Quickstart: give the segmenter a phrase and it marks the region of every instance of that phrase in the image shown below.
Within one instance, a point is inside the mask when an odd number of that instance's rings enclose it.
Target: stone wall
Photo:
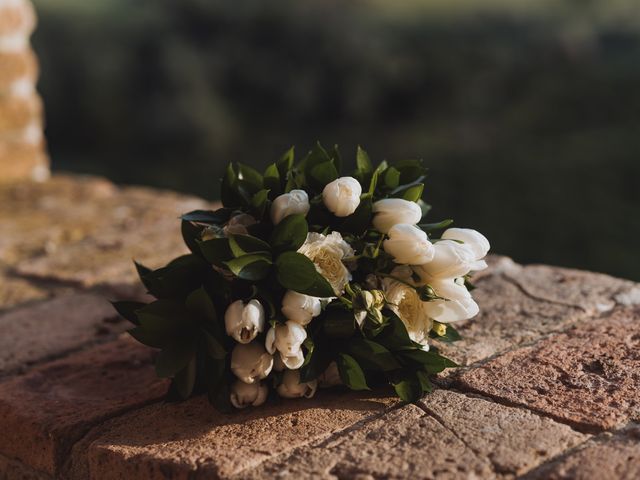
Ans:
[[[161,400],[168,384],[154,375],[153,352],[122,334],[128,325],[114,313],[107,299],[142,296],[131,261],[134,257],[155,268],[184,251],[177,217],[182,212],[208,206],[200,199],[144,188],[118,187],[100,178],[55,176],[47,183],[26,182],[0,186],[0,475],[0,479],[120,479],[275,478],[380,479],[384,478],[447,479],[640,479],[640,285],[600,274],[547,266],[522,266],[505,257],[492,256],[489,269],[476,279],[475,295],[482,310],[476,318],[460,325],[463,341],[444,348],[462,367],[435,379],[438,389],[414,404],[401,404],[386,389],[360,393],[322,390],[312,399],[288,400],[228,415],[218,414],[202,396],[171,405]]]
[[[42,102],[35,89],[38,70],[37,60],[28,40],[36,24],[34,9],[29,0],[0,0],[0,184],[26,178],[40,181],[48,178],[49,171],[43,132],[43,111]]]

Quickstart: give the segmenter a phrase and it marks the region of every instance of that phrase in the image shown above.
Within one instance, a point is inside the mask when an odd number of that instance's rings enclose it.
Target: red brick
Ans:
[[[0,375],[18,369],[22,369],[30,364],[77,349],[88,343],[108,338],[117,332],[121,332],[130,326],[127,322],[120,318],[106,298],[91,294],[73,294],[16,309],[0,315]]]
[[[463,374],[457,381],[461,388],[481,393],[508,402],[538,411],[587,431],[595,431],[614,428],[640,416],[640,398],[637,393],[640,382],[640,310],[629,308],[620,308],[598,320],[593,320],[575,327],[565,333],[554,335],[531,346],[509,352]]]
[[[10,458],[14,458],[35,469],[56,476],[72,445],[78,440],[94,425],[110,417],[159,399],[166,391],[166,382],[156,378],[151,362],[152,351],[127,339],[122,339],[38,367],[23,376],[15,377],[0,384],[0,449],[0,453]]]

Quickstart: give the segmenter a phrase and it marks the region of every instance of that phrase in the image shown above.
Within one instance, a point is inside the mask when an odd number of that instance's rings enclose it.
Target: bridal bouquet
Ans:
[[[391,385],[401,399],[412,402],[431,389],[430,376],[456,364],[440,354],[432,343],[455,341],[460,337],[450,323],[471,318],[479,311],[470,294],[469,273],[485,268],[489,243],[484,236],[473,230],[447,227],[453,222],[422,223],[429,206],[421,200],[426,170],[418,159],[373,166],[366,152],[358,147],[353,176],[340,176],[342,160],[336,147],[327,151],[318,144],[296,164],[292,148],[262,173],[240,163],[229,164],[221,184],[222,208],[214,211],[193,211],[182,216],[182,234],[190,252],[155,271],[136,263],[141,280],[155,302],[114,302],[116,310],[135,325],[129,333],[141,343],[159,349],[155,366],[158,376],[171,378],[170,396],[178,399],[207,391],[210,401],[223,411],[263,404],[270,395],[284,397],[312,397],[318,387],[342,385],[357,391],[384,384]]]

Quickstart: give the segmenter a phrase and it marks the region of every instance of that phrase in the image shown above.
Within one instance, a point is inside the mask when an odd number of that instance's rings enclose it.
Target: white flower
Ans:
[[[405,326],[411,340],[420,344],[428,348],[429,332],[432,326],[432,321],[426,308],[427,302],[422,302],[415,288],[405,283],[412,283],[411,276],[411,270],[406,267],[398,267],[391,272],[391,275],[403,281],[400,281],[390,278],[385,278],[383,282],[383,287],[390,309],[398,316]]]
[[[464,246],[472,252],[475,261],[471,267],[471,271],[476,271],[481,270],[487,267],[487,263],[483,260],[491,248],[488,239],[478,231],[472,229],[454,228],[449,228],[442,235],[443,239],[462,241]]]
[[[307,334],[304,327],[292,321],[288,321],[283,324],[276,325],[269,330],[266,337],[265,345],[268,352],[273,354],[277,351],[280,355],[282,361],[288,369],[292,369],[299,368],[304,363],[304,355],[301,348],[303,343],[307,338]]]
[[[379,232],[386,233],[395,225],[400,224],[405,224],[414,225],[420,222],[422,215],[421,209],[417,203],[397,198],[389,198],[377,201],[373,205],[373,213],[375,214],[372,222],[374,226]]]
[[[294,189],[289,192],[276,197],[271,206],[270,214],[273,225],[280,223],[286,216],[294,214],[307,214],[310,208],[309,199],[307,193],[303,190],[298,190]]]
[[[258,342],[254,342],[247,344],[237,344],[234,348],[231,355],[231,370],[239,379],[245,383],[251,384],[258,380],[266,378],[271,371],[274,363],[272,355],[267,352],[262,344]]]
[[[287,319],[304,326],[311,322],[312,318],[318,316],[321,312],[321,304],[319,298],[306,295],[290,290],[285,293],[282,303],[281,311]]]
[[[433,244],[429,241],[426,233],[416,226],[407,224],[396,224],[388,232],[389,239],[384,241],[384,250],[393,257],[395,262],[400,264],[419,265],[429,262],[433,259],[435,253]]]
[[[333,386],[342,385],[342,381],[338,370],[336,362],[331,362],[325,371],[319,376],[318,381],[318,386],[321,388],[328,388]]]
[[[354,251],[347,242],[343,240],[340,232],[333,232],[327,236],[313,232],[308,234],[307,238],[305,242],[298,251],[309,258],[315,265],[318,271],[329,283],[332,287],[336,295],[341,295],[344,291],[345,286],[351,279],[351,274],[343,262],[343,258],[354,256]]]
[[[244,235],[248,234],[247,227],[256,224],[256,219],[252,216],[248,214],[242,213],[231,217],[231,218],[223,229],[223,231],[226,236],[231,235]]]
[[[282,383],[277,388],[277,392],[281,397],[290,398],[297,398],[301,397],[310,398],[315,394],[317,387],[317,381],[313,381],[304,383],[300,383],[300,375],[298,370],[287,370],[283,376]]]
[[[265,320],[265,316],[263,308],[259,301],[254,299],[245,304],[242,300],[238,300],[230,304],[225,313],[225,326],[227,334],[231,336],[237,341],[245,344],[251,342],[258,334],[264,330]]]
[[[322,193],[323,201],[328,210],[338,217],[345,217],[354,213],[360,203],[360,197],[362,192],[362,188],[358,180],[352,177],[341,177],[326,185]]]
[[[268,394],[268,387],[262,382],[257,382],[250,384],[245,383],[237,379],[230,387],[230,400],[233,406],[240,409],[250,406],[257,406],[262,405],[266,401]]]
[[[478,306],[465,286],[462,278],[456,279],[436,279],[431,282],[430,285],[438,296],[445,298],[447,300],[434,300],[425,303],[425,307],[429,317],[441,323],[449,323],[469,319],[475,316],[479,311]]]

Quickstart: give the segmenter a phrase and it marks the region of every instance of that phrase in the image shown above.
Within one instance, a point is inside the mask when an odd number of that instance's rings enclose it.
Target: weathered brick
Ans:
[[[229,415],[219,414],[202,396],[179,404],[153,405],[110,421],[94,430],[74,448],[72,468],[69,475],[73,478],[106,480],[119,478],[138,479],[191,478],[195,475],[205,478],[227,477],[242,470],[256,465],[272,456],[330,435],[351,426],[357,422],[379,414],[398,402],[393,398],[344,392],[322,391],[312,399],[287,400],[277,404],[265,404],[259,408],[243,410]]]
[[[0,383],[0,453],[7,457],[16,459],[37,470],[50,475],[57,475],[72,445],[84,435],[92,426],[112,416],[161,398],[167,386],[165,381],[157,379],[151,364],[152,351],[127,339],[121,339],[35,368],[25,375],[12,378]]]
[[[421,402],[420,407],[408,406],[322,441],[313,443],[267,461],[255,468],[241,472],[238,478],[490,478],[510,478],[585,440],[586,436],[573,431],[568,427],[525,411],[499,405],[484,399],[468,397],[458,393],[446,391],[436,391]]]
[[[582,429],[596,431],[615,427],[640,416],[640,398],[637,393],[640,382],[640,310],[631,308],[619,308],[599,319],[581,324],[564,333],[551,336],[531,346],[507,353],[462,374],[457,382],[460,387],[538,411]]]
[[[455,325],[464,338],[460,342],[442,347],[443,352],[462,365],[467,365],[520,345],[530,343],[549,333],[564,330],[579,321],[599,315],[601,311],[612,308],[615,303],[614,297],[630,294],[637,285],[632,282],[594,273],[551,267],[518,265],[506,257],[492,257],[488,270],[478,277],[473,295],[480,307],[480,313],[473,319]]]
[[[0,268],[0,313],[13,307],[27,302],[31,302],[45,299],[57,292],[61,292],[65,289],[48,289],[28,281],[26,279],[13,276],[10,272]]]
[[[5,480],[50,480],[53,478],[46,474],[37,471],[17,460],[8,458],[0,454],[0,479]]]
[[[88,343],[103,339],[107,339],[115,333],[124,331],[129,324],[119,317],[109,302],[101,296],[90,294],[74,294],[61,297],[16,309],[0,315],[0,376],[33,363],[74,350]]]
[[[138,187],[118,188],[105,180],[55,176],[44,185],[22,184],[0,189],[0,230],[9,232],[0,242],[0,260],[15,267],[18,274],[81,284],[86,286],[100,284],[124,284],[137,281],[131,258],[156,267],[187,251],[181,237],[179,215],[193,209],[206,208],[207,204],[202,200],[169,192],[161,192]],[[57,221],[48,229],[43,229],[41,225],[49,223],[52,217]]]
[[[586,443],[579,449],[555,461],[548,463],[524,476],[522,480],[583,480],[606,479],[640,479],[640,426],[635,425],[623,431],[615,434],[604,434]]]

